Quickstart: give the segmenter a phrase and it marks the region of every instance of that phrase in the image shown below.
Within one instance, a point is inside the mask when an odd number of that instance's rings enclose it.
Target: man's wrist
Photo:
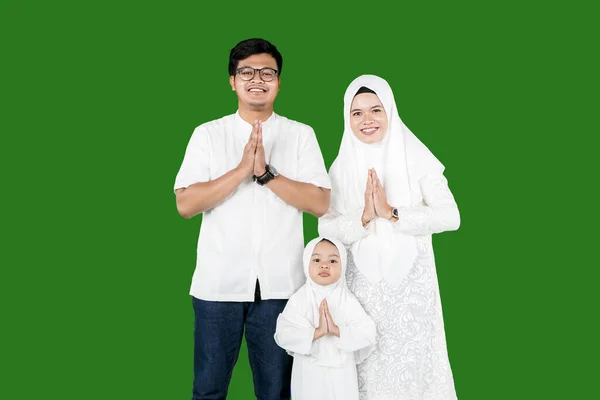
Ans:
[[[257,182],[257,184],[263,186],[267,184],[272,180],[276,178],[279,175],[277,171],[272,165],[266,164],[265,167],[265,171],[263,174],[259,175],[255,175],[253,176],[253,180]]]
[[[260,185],[264,185],[264,180],[267,179],[268,181],[269,177],[268,170],[265,168],[263,173],[253,175],[253,181],[254,181]]]
[[[240,183],[244,180],[249,176],[249,172],[248,169],[244,169],[244,168],[238,165],[238,166],[234,168],[231,172],[233,172],[234,176],[236,176]]]
[[[266,165],[265,165],[261,168],[258,169],[263,172],[257,173],[256,168],[254,171],[254,175],[258,177],[262,176],[263,175],[267,172]]]

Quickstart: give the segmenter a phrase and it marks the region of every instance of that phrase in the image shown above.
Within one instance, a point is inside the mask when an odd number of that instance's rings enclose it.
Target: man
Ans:
[[[230,84],[238,99],[238,112],[201,125],[193,133],[175,183],[177,210],[186,219],[203,212],[197,251],[197,262],[192,281],[191,292],[195,314],[194,379],[192,399],[225,399],[245,328],[246,338],[256,397],[261,400],[289,399],[292,358],[276,345],[274,338],[277,317],[284,308],[288,298],[304,283],[302,256],[304,244],[302,222],[302,211],[320,217],[328,210],[330,183],[314,131],[308,126],[275,114],[273,107],[280,85],[282,57],[276,47],[262,39],[249,39],[239,43],[231,50],[229,65]]]

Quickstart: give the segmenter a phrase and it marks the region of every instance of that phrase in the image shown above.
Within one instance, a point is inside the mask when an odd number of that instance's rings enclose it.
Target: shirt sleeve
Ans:
[[[276,331],[274,338],[278,346],[286,350],[291,355],[298,354],[307,355],[313,353],[318,350],[318,345],[313,340],[315,328],[307,324],[298,324],[291,321],[282,314],[279,314],[276,325]]]
[[[329,189],[331,188],[330,181],[324,162],[322,154],[315,134],[313,129],[308,127],[305,135],[303,135],[303,140],[300,144],[299,155],[298,181],[312,184],[318,187]]]
[[[460,224],[460,215],[452,193],[449,188],[447,180],[443,175],[428,175],[420,180],[420,185],[425,205],[423,206],[404,207],[398,208],[399,218],[398,222],[392,224],[404,233],[415,235],[428,235],[446,231],[457,230]]]
[[[206,182],[210,180],[210,154],[208,142],[208,131],[202,127],[197,127],[194,131],[187,146],[183,161],[175,180],[174,190],[181,188],[186,188],[195,183],[202,182]]]
[[[318,231],[320,236],[327,237],[333,237],[339,240],[345,245],[350,245],[359,240],[367,236],[372,229],[371,224],[367,224],[366,229],[362,224],[362,216],[363,210],[360,209],[348,214],[341,214],[331,205],[329,211],[318,220]]]

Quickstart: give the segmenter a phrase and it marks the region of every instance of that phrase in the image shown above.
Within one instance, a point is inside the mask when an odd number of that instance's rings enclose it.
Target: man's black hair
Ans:
[[[273,44],[263,39],[257,38],[249,39],[240,42],[231,50],[229,60],[229,75],[234,76],[236,75],[239,62],[240,61],[256,54],[264,54],[262,53],[270,54],[275,60],[277,64],[278,76],[282,75],[281,74],[283,60],[281,54]]]

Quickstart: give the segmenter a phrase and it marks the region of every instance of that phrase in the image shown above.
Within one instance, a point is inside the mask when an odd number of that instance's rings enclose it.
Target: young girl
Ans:
[[[346,250],[343,244],[334,239],[319,237],[308,243],[303,254],[304,271],[307,278],[306,282],[289,300],[284,310],[278,317],[275,338],[276,343],[294,357],[291,385],[292,400],[359,400],[356,364],[364,360],[373,351],[377,332],[374,323],[348,289],[345,281],[346,259]]]

